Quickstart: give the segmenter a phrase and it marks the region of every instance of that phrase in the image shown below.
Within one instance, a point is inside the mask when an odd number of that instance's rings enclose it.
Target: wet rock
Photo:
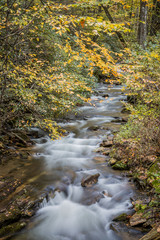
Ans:
[[[7,234],[7,236],[13,235],[13,234],[18,231],[26,225],[30,217],[32,217],[40,206],[40,204],[45,198],[46,200],[46,194],[45,194],[39,198],[36,197],[36,196],[32,198],[31,196],[33,196],[34,188],[31,187],[31,185],[26,185],[22,184],[16,188],[4,201],[6,201],[4,205],[8,204],[6,208],[4,208],[2,203],[2,207],[0,210],[0,233],[4,238],[5,239]]]
[[[128,122],[128,117],[122,117],[122,122],[125,122],[123,123]]]
[[[31,128],[28,133],[28,135],[34,138],[39,138],[47,136],[46,135],[46,134],[43,130],[36,128]]]
[[[21,216],[21,213],[19,209],[14,206],[12,206],[7,210],[4,211],[6,212],[0,213],[0,228],[7,225],[15,222],[19,220]]]
[[[122,121],[122,119],[118,118],[113,119],[111,122],[116,123],[121,123]]]
[[[111,151],[111,149],[109,147],[107,150],[106,148],[104,152],[103,150],[103,155],[109,155]]]
[[[136,226],[142,225],[146,222],[146,218],[144,218],[142,213],[140,213],[136,212],[130,219],[130,226],[133,226],[131,227]]]
[[[93,160],[100,162],[104,162],[105,161],[105,157],[98,156],[93,158],[95,159]]]
[[[0,237],[6,235],[10,234],[9,235],[9,236],[6,237],[6,239],[11,235],[19,231],[25,227],[26,225],[26,223],[24,222],[19,222],[17,223],[18,222],[11,224],[7,226],[2,227],[0,230]]]
[[[100,175],[99,173],[93,175],[86,177],[88,178],[82,179],[81,184],[82,187],[90,187],[98,182],[98,179]]]
[[[113,158],[112,158],[109,159],[109,163],[112,167],[115,163],[116,165],[117,159]]]
[[[102,147],[112,147],[113,143],[113,141],[111,140],[103,140],[103,142],[99,145]]]
[[[102,192],[103,196],[110,197],[112,197],[108,192],[104,191]]]
[[[125,213],[122,214],[112,220],[115,221],[120,222],[118,221],[128,222],[130,217],[130,215],[128,215]]]
[[[131,110],[129,110],[124,107],[121,112],[122,113],[128,113],[129,115],[130,111]]]
[[[124,117],[122,118],[117,118],[111,121],[111,122],[116,123],[126,123],[128,120],[127,116],[126,118]]]
[[[95,194],[94,190],[92,193],[92,191],[89,193],[88,191],[86,193],[86,197],[82,200],[82,204],[86,205],[90,205],[94,204],[98,202],[103,198],[104,198],[104,195],[102,193],[96,192]],[[92,190],[90,189],[92,188],[86,188],[86,190]]]
[[[103,94],[102,97],[107,98],[110,96],[107,94]]]
[[[88,130],[93,131],[97,131],[100,127],[101,126],[93,125],[95,126],[90,126],[88,129]]]
[[[141,238],[139,239],[142,240],[160,240],[160,227],[154,227],[151,231]]]
[[[116,170],[128,170],[129,168],[127,164],[122,162],[123,161],[117,161],[113,166],[112,164],[112,168]]]
[[[111,227],[111,229],[115,232],[116,232],[119,237],[118,239],[123,239],[127,240],[130,239],[134,240],[132,239],[137,239],[141,238],[144,234],[140,231],[136,229],[131,228],[133,227],[128,227],[126,223],[118,222],[113,222],[110,227]]]
[[[100,147],[96,149],[95,148],[94,152],[98,153],[106,151],[105,150],[105,148],[104,147]]]

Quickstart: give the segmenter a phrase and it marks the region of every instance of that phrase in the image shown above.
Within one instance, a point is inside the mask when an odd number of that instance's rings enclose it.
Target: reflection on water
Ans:
[[[119,102],[125,98],[121,94],[120,87],[114,87],[108,91],[102,84],[99,88],[100,96],[92,96],[91,105],[79,108],[80,112],[78,119],[67,123],[60,123],[65,128],[71,132],[68,136],[53,142],[47,137],[42,139],[38,139],[36,147],[35,161],[41,163],[41,169],[43,164],[43,169],[46,173],[44,176],[39,178],[39,183],[43,181],[43,185],[50,186],[51,189],[57,189],[60,191],[55,191],[53,195],[49,197],[49,201],[44,201],[34,220],[30,229],[15,237],[14,239],[37,240],[116,240],[121,239],[130,240],[139,238],[137,233],[130,233],[124,234],[123,228],[118,229],[116,233],[111,225],[114,218],[122,213],[129,213],[132,206],[130,200],[133,193],[131,187],[126,179],[119,176],[108,167],[106,161],[98,162],[94,159],[98,154],[94,152],[106,134],[112,135],[113,132],[104,130],[104,127],[111,126],[111,121],[116,117],[122,117],[121,110],[122,104]],[[100,177],[97,184],[88,188],[82,188],[81,181],[85,176],[100,173]],[[97,131],[90,131],[89,128],[96,125],[98,127]],[[112,128],[117,127],[118,123],[112,123]],[[107,98],[101,96],[105,96],[109,94]]]

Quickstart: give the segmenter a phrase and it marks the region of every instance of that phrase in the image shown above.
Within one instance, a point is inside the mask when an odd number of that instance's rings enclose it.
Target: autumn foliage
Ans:
[[[101,24],[105,21],[101,18],[97,19],[90,17],[81,18],[80,14],[71,14],[78,5],[76,4],[65,5],[54,1],[42,1],[2,1],[0,8],[0,27],[1,31],[0,38],[0,62],[1,66],[0,75],[0,104],[1,108],[0,119],[0,130],[10,128],[30,126],[36,126],[49,129],[53,136],[57,137],[58,135],[55,118],[64,116],[67,112],[73,110],[77,104],[87,101],[89,97],[96,80],[93,72],[97,69],[105,75],[116,75],[116,69],[115,62],[110,53],[104,46],[93,41],[94,31],[97,31],[93,25],[99,24],[100,32],[105,28]],[[91,31],[87,31],[91,26]]]
[[[140,4],[138,0],[130,1],[123,1],[119,0],[109,1],[84,0],[76,1],[67,1],[27,0],[23,1],[17,0],[6,1],[2,0],[0,8],[0,106],[1,110],[0,115],[0,130],[36,126],[47,129],[57,138],[59,134],[55,119],[63,117],[66,113],[75,109],[76,105],[88,100],[94,88],[95,84],[100,77],[106,80],[120,78],[122,77],[119,73],[116,62],[120,62],[124,54],[129,51],[129,48],[123,49],[132,42],[136,40],[139,17],[136,12],[140,10]],[[159,5],[152,4],[156,1],[147,0],[150,23]],[[119,50],[124,49],[123,53]],[[136,83],[136,77],[133,81]],[[156,53],[152,52],[152,56]],[[146,54],[143,58],[147,58]]]

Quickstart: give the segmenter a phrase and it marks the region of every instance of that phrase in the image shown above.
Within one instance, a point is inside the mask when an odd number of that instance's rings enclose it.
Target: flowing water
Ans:
[[[79,108],[80,112],[76,119],[70,120],[60,124],[70,133],[67,136],[55,141],[51,141],[47,136],[38,139],[35,151],[34,161],[36,162],[37,171],[41,172],[40,176],[37,180],[37,188],[41,189],[46,188],[50,193],[48,199],[42,203],[41,207],[34,219],[30,228],[13,239],[46,240],[115,240],[119,239],[128,240],[139,239],[140,233],[119,224],[113,224],[113,219],[123,213],[130,213],[132,207],[130,199],[133,195],[133,189],[128,180],[120,176],[120,173],[112,170],[107,164],[107,156],[101,155],[94,151],[104,139],[113,137],[113,131],[117,131],[120,126],[119,122],[114,124],[112,120],[123,117],[121,100],[125,100],[125,95],[122,94],[120,86],[114,86],[110,89],[101,83],[98,88],[99,95],[91,98],[91,103]],[[81,186],[81,179],[97,173],[101,174],[97,184],[85,188]],[[108,93],[110,97],[106,97]]]

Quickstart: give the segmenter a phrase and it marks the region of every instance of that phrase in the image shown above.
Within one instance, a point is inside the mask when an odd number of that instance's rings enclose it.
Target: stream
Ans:
[[[140,232],[134,229],[128,228],[125,224],[113,222],[113,219],[123,213],[132,213],[132,208],[131,199],[134,194],[134,188],[127,178],[121,176],[120,172],[112,170],[107,163],[108,156],[102,155],[96,151],[103,139],[107,138],[112,139],[113,133],[119,130],[121,124],[115,121],[115,119],[120,119],[125,116],[121,112],[123,104],[120,102],[127,99],[121,90],[122,86],[114,86],[110,87],[103,84],[98,84],[98,96],[94,95],[91,98],[91,104],[86,102],[85,106],[79,107],[79,112],[76,118],[70,116],[69,120],[60,124],[69,134],[59,140],[53,141],[47,136],[39,138],[35,147],[34,160],[34,165],[31,171],[35,170],[36,174],[41,174],[36,180],[34,184],[38,191],[46,188],[50,193],[48,199],[42,202],[41,206],[36,215],[32,220],[27,230],[23,231],[12,239],[19,240],[134,240],[138,239],[142,236]],[[98,173],[100,175],[97,183],[89,187],[82,187],[81,184],[82,179]]]

